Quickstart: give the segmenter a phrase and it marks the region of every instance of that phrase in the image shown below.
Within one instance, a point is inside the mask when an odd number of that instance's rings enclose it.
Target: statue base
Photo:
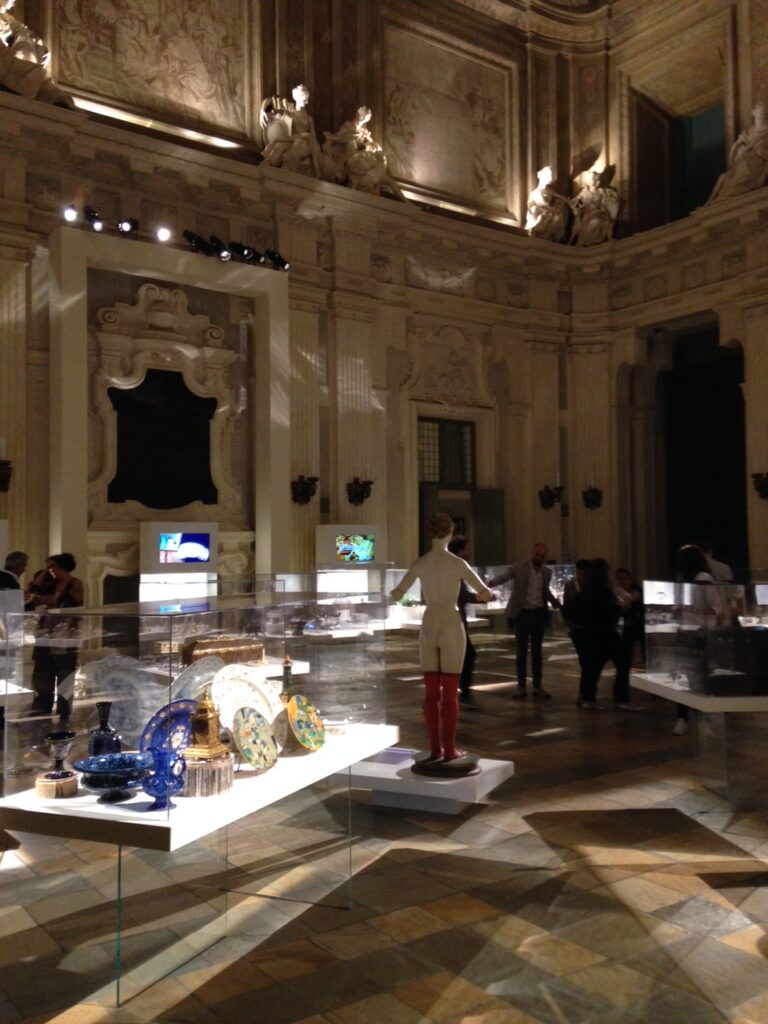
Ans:
[[[218,795],[232,788],[234,780],[234,756],[231,752],[222,756],[211,759],[198,759],[186,758],[186,769],[184,787],[180,795],[186,797],[205,797]]]
[[[56,799],[72,797],[78,793],[78,776],[73,772],[66,770],[58,770],[37,774],[35,781],[35,790],[36,796],[42,799]]]
[[[443,759],[433,760],[429,754],[416,756],[410,770],[416,774],[447,779],[479,774],[481,770],[479,766],[477,756],[468,752],[459,757],[447,761]]]

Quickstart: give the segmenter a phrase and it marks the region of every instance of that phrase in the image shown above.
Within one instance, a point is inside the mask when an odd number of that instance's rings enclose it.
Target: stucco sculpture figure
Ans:
[[[537,172],[538,183],[528,196],[525,228],[529,235],[557,242],[565,241],[569,201],[550,187],[553,179],[552,167],[546,166]]]
[[[744,193],[762,187],[768,178],[768,125],[765,120],[765,112],[763,104],[759,102],[753,110],[752,123],[746,131],[741,132],[731,147],[726,171],[720,176],[707,203]]]
[[[611,239],[619,210],[619,193],[614,187],[601,184],[601,172],[593,170],[588,172],[586,183],[570,204],[574,212],[574,221],[570,240],[572,244],[583,246],[596,245]]]
[[[389,174],[386,157],[381,147],[373,138],[367,126],[372,114],[371,109],[363,105],[356,112],[353,118],[343,123],[336,132],[326,133],[323,145],[322,175],[325,180],[347,185],[359,190],[379,195],[382,185],[386,187],[401,199],[406,199],[399,186]]]
[[[292,91],[292,100],[276,96],[269,97],[262,102],[260,112],[260,121],[265,147],[262,153],[262,160],[271,166],[285,168],[290,171],[320,178],[321,172],[321,153],[315,130],[313,119],[306,109],[309,99],[309,91],[305,85],[299,84]]]
[[[74,108],[72,98],[52,82],[49,72],[50,54],[44,42],[11,13],[16,0],[0,0],[0,83],[9,90],[28,99],[37,99],[47,102]]]
[[[431,550],[414,562],[400,583],[389,595],[395,600],[401,599],[416,580],[420,580],[422,597],[426,606],[420,633],[420,659],[425,685],[424,713],[430,744],[429,755],[416,766],[439,765],[448,770],[473,770],[477,759],[456,748],[456,732],[458,717],[458,686],[465,653],[466,637],[457,602],[462,580],[477,594],[477,601],[485,602],[493,596],[483,581],[465,561],[447,550],[455,525],[447,514],[435,514],[427,522],[427,531],[432,540]]]

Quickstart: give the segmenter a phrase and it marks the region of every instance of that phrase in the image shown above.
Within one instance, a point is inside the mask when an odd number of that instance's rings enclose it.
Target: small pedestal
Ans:
[[[232,788],[234,781],[234,754],[229,753],[213,759],[202,759],[186,758],[186,770],[184,787],[180,795],[186,797],[204,797],[218,795]]]
[[[38,798],[47,800],[72,797],[78,794],[78,776],[73,772],[64,770],[62,771],[51,771],[38,774],[35,780],[35,792]]]

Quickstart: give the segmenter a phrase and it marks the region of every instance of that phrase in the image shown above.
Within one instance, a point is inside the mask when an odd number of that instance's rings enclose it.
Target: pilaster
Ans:
[[[745,309],[744,324],[745,331],[743,343],[745,378],[744,392],[745,404],[748,539],[750,564],[756,569],[768,567],[768,500],[760,498],[753,485],[752,473],[768,473],[768,303]]]

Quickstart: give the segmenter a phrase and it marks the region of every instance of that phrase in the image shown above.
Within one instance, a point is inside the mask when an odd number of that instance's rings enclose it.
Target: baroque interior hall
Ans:
[[[456,516],[470,536],[477,565],[505,562],[541,538],[556,558],[603,556],[642,575],[665,573],[679,543],[706,535],[735,566],[768,566],[767,506],[758,486],[768,470],[767,138],[762,116],[768,97],[768,5],[762,0],[383,0],[170,0],[161,7],[131,0],[4,0],[0,98],[0,451],[7,488],[0,496],[3,547],[28,551],[35,566],[52,550],[75,552],[90,605],[136,596],[140,523],[160,519],[215,522],[223,576],[311,569],[317,525],[360,521],[385,524],[387,561],[406,566],[418,552],[423,516],[438,507]],[[351,502],[355,481],[368,485],[363,506]],[[540,492],[560,498],[547,509]]]

